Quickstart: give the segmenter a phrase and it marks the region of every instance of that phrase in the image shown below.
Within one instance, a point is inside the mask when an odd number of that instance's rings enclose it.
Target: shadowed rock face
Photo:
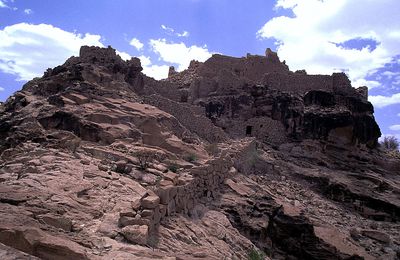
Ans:
[[[62,65],[46,71],[42,77],[33,79],[0,106],[0,244],[0,256],[27,259],[203,259],[246,259],[255,245],[273,259],[395,259],[399,253],[398,222],[400,218],[399,156],[375,148],[380,131],[373,117],[373,107],[367,100],[366,88],[353,89],[345,74],[307,75],[305,71],[291,72],[275,53],[267,49],[265,56],[251,55],[241,58],[215,55],[204,63],[192,61],[187,71],[177,72],[171,67],[168,79],[158,81],[143,75],[139,58],[123,61],[111,47],[105,48],[82,46],[79,57],[71,57]]]

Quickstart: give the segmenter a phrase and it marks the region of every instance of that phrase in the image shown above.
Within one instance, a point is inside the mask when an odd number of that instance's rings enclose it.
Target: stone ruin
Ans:
[[[380,131],[373,116],[373,107],[367,100],[368,93],[366,87],[353,88],[345,73],[334,73],[330,75],[309,75],[303,71],[291,72],[285,62],[280,62],[278,55],[268,48],[265,56],[251,55],[241,58],[237,58],[216,54],[203,63],[193,61],[187,70],[177,73],[170,73],[169,77],[160,84],[148,84],[154,93],[180,103],[202,108],[203,113],[217,126],[225,131],[229,136],[234,137],[254,136],[263,141],[277,145],[284,143],[288,140],[300,140],[307,138],[322,140],[337,140],[346,145],[366,145],[370,147],[376,146]]]
[[[309,75],[304,71],[292,72],[272,49],[267,49],[264,56],[248,54],[240,59],[217,54],[204,62],[192,61],[186,70],[178,72],[171,66],[167,79],[159,81],[144,75],[138,57],[124,62],[111,47],[105,48],[82,46],[79,57],[71,57],[62,65],[46,71],[42,78],[33,79],[0,106],[0,218],[0,252],[17,250],[46,259],[127,259],[137,257],[148,259],[245,259],[253,246],[283,258],[304,259],[356,259],[360,256],[371,257],[363,248],[370,248],[373,256],[379,256],[383,249],[377,245],[377,241],[387,248],[395,248],[395,223],[400,218],[397,177],[394,173],[400,168],[399,160],[391,158],[384,162],[376,145],[381,133],[373,115],[373,106],[367,100],[367,87],[353,88],[345,74]],[[387,234],[362,225],[376,225],[376,220],[384,222],[381,226]],[[140,156],[151,154],[151,161],[144,166]],[[335,240],[330,232],[338,232],[346,238]],[[321,233],[320,222],[330,231]],[[358,245],[352,247],[343,243],[350,240]]]

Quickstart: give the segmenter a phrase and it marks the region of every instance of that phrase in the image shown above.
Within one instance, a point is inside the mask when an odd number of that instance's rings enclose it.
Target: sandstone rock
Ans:
[[[387,244],[391,243],[391,239],[389,235],[376,230],[361,230],[361,234],[368,237],[383,243]]]
[[[107,214],[103,219],[101,223],[97,229],[97,232],[107,237],[114,239],[118,234],[118,219],[116,215],[112,214]]]
[[[120,227],[124,227],[134,225],[144,225],[148,224],[148,221],[145,220],[140,217],[122,216],[119,219],[118,224]]]
[[[121,160],[117,162],[116,163],[116,171],[120,173],[128,174],[132,171],[133,165],[131,164],[129,164],[125,161]]]
[[[158,177],[156,175],[152,174],[144,174],[141,179],[144,182],[148,184],[153,185],[157,183]]]
[[[123,211],[125,212],[121,212],[119,213],[120,217],[126,216],[129,217],[135,217],[137,213],[135,212],[137,211]]]
[[[155,210],[150,210],[144,209],[146,210],[141,211],[141,213],[140,213],[143,218],[150,218],[151,220],[152,215],[153,217],[154,211]]]
[[[147,243],[149,233],[148,226],[144,225],[138,226],[140,225],[130,225],[132,226],[127,226],[123,228],[121,232],[124,237],[130,242],[136,244],[142,245],[146,245]]]
[[[161,164],[153,164],[153,165],[152,167],[157,170],[161,172],[164,172],[168,170],[169,169],[165,166]]]
[[[353,228],[351,229],[350,230],[350,234],[353,239],[358,240],[360,238],[361,234],[361,230],[357,228]]]
[[[176,205],[175,200],[170,200],[167,206],[166,211],[166,215],[169,216],[175,213]]]
[[[152,209],[158,206],[160,202],[160,198],[156,195],[150,195],[143,198],[142,198],[141,202],[141,206],[144,208],[148,209]]]
[[[160,217],[161,219],[165,217],[167,213],[167,205],[163,205],[161,204],[159,205],[159,209]]]
[[[170,180],[161,180],[160,183],[160,187],[174,186],[173,182]]]
[[[136,211],[139,210],[139,209],[141,205],[141,200],[142,199],[138,198],[136,199],[131,202],[131,205],[132,209]]]
[[[55,216],[51,214],[48,214],[44,215],[38,216],[38,219],[44,222],[45,224],[50,225],[56,228],[60,228],[68,232],[72,230],[72,221],[66,218],[59,216]]]
[[[178,183],[178,174],[171,172],[166,172],[168,173],[164,173],[163,175],[165,179],[166,180],[170,181],[175,185],[179,184]]]
[[[29,254],[33,254],[39,258],[50,259],[59,259],[63,260],[76,259],[89,259],[83,248],[79,244],[57,237],[52,236],[39,230],[34,228],[30,228],[14,230],[0,228],[0,242],[9,245]]]
[[[253,193],[254,193],[253,191],[244,185],[239,183],[235,183],[233,180],[229,179],[228,178],[225,182],[226,186],[227,185],[233,190],[239,194],[243,196],[249,196]]]
[[[98,167],[99,170],[107,172],[109,169],[109,167],[108,166],[103,164],[99,164]]]
[[[0,243],[0,259],[5,260],[16,260],[14,259],[23,260],[39,260],[39,258],[33,256],[22,252],[13,248]]]
[[[166,205],[167,205],[170,200],[172,197],[170,199],[170,192],[173,186],[161,186],[157,189],[157,193],[160,199],[160,203]]]

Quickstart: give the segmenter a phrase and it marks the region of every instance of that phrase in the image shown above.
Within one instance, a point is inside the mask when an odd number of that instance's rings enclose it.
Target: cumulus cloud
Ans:
[[[379,68],[392,61],[394,57],[400,53],[400,20],[398,16],[399,4],[398,0],[383,0],[385,2],[370,0],[277,0],[276,8],[287,9],[293,12],[293,16],[279,16],[268,21],[257,33],[258,38],[272,38],[276,39],[277,49],[280,57],[286,60],[292,70],[305,69],[310,73],[319,74],[329,74],[335,71],[346,71],[356,87],[362,83],[370,83],[370,87],[379,86],[373,82],[366,82],[366,78]],[[375,42],[376,46],[365,45],[358,48],[346,47],[346,42],[361,40],[359,39]]]
[[[2,87],[0,87],[0,92],[4,91],[5,89]]]
[[[139,51],[143,49],[144,45],[140,40],[136,38],[132,38],[130,42],[129,43],[130,45],[134,47]]]
[[[385,96],[379,95],[373,96],[369,96],[368,99],[374,106],[375,107],[382,108],[387,106],[396,104],[400,104],[400,93],[396,93],[391,96]]]
[[[158,80],[162,79],[167,78],[168,74],[169,66],[165,65],[160,65],[152,64],[150,57],[142,55],[142,56],[137,57],[141,60],[141,64],[143,68],[143,73]]]
[[[33,10],[31,9],[24,9],[24,13],[28,15],[32,14],[33,12]]]
[[[175,29],[174,29],[163,24],[162,23],[161,28],[169,35],[173,35],[179,37],[189,37],[189,33],[188,31],[184,31],[181,33],[175,31]]]
[[[131,59],[132,57],[131,55],[125,52],[123,52],[116,50],[116,54],[118,54],[122,59],[126,61]]]
[[[29,80],[35,77],[42,75],[47,68],[61,64],[72,55],[77,56],[82,45],[91,45],[104,47],[101,41],[101,36],[87,33],[84,35],[66,31],[48,24],[34,24],[20,23],[5,27],[0,33],[0,70],[4,72],[16,75],[18,80]]]
[[[388,128],[391,130],[396,131],[400,131],[400,125],[393,125]]]
[[[378,87],[381,87],[382,85],[379,81],[373,80],[367,80],[363,78],[358,78],[360,79],[353,79],[352,82],[353,86],[368,86],[369,90],[370,89]]]
[[[178,65],[178,71],[181,71],[187,68],[191,60],[204,61],[211,57],[212,53],[208,51],[207,46],[198,46],[194,45],[190,46],[186,46],[186,44],[182,42],[178,43],[168,42],[164,39],[151,39],[149,43],[153,51],[160,56],[160,59],[166,62],[176,64]]]
[[[0,0],[0,8],[7,8],[8,7],[5,3],[5,2]]]

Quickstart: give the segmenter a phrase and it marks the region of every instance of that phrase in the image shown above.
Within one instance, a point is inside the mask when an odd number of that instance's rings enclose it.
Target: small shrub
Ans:
[[[215,143],[211,143],[207,145],[206,144],[205,149],[209,155],[213,155],[214,156],[218,154],[219,153],[219,149],[217,144]]]
[[[398,139],[396,137],[392,136],[385,136],[382,142],[380,143],[383,148],[387,150],[398,150],[399,148],[400,143]]]
[[[186,157],[186,161],[190,162],[191,163],[195,162],[197,160],[197,156],[194,154],[190,154]]]
[[[254,248],[249,252],[248,256],[248,260],[263,260],[265,259],[265,255],[264,253],[260,251],[255,248]]]
[[[159,185],[162,179],[162,177],[160,176],[156,176],[156,184]]]
[[[133,152],[133,156],[137,157],[139,162],[139,168],[142,170],[146,170],[149,166],[149,164],[155,160],[157,156],[155,152],[151,151],[141,150],[139,151],[137,151]]]
[[[168,166],[168,170],[169,170],[174,173],[177,173],[179,168],[179,166],[177,164],[173,163],[169,165]]]
[[[249,163],[251,167],[255,167],[256,163],[260,160],[260,156],[258,150],[253,150],[255,151],[252,151],[248,154],[247,161]]]

